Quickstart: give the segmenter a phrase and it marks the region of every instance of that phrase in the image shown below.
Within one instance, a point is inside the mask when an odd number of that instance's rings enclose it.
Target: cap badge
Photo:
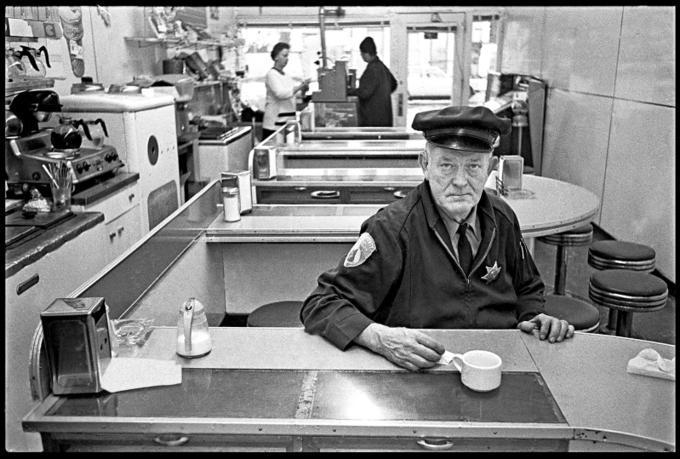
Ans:
[[[344,267],[355,267],[364,263],[376,249],[376,245],[374,240],[368,232],[363,232],[348,253],[344,261]]]
[[[493,266],[485,266],[487,273],[483,276],[481,278],[486,281],[487,284],[491,282],[497,278],[502,268],[498,266],[496,261],[495,260]]]

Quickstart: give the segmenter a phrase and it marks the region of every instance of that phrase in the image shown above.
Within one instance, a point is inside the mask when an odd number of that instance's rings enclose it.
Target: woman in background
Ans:
[[[266,94],[266,98],[263,121],[262,125],[263,129],[263,140],[265,139],[289,120],[295,120],[296,105],[295,96],[297,92],[306,92],[308,88],[308,79],[297,85],[293,79],[282,71],[288,62],[289,51],[290,47],[287,43],[279,42],[273,48],[270,55],[274,61],[274,65],[267,73],[265,77]]]

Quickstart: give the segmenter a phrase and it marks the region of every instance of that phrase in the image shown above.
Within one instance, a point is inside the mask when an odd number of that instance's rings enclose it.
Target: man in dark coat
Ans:
[[[426,179],[405,197],[388,205],[363,223],[359,239],[342,262],[319,276],[317,287],[304,302],[300,317],[307,331],[324,337],[343,351],[353,344],[365,347],[410,370],[434,367],[442,356],[445,347],[419,329],[440,328],[457,329],[468,328],[499,329],[518,328],[527,333],[538,331],[539,338],[554,343],[573,337],[574,325],[545,313],[544,284],[523,239],[517,217],[505,201],[484,191],[484,185],[498,158],[491,155],[501,136],[511,131],[510,120],[498,117],[486,107],[452,107],[416,113],[412,127],[423,132],[427,142],[419,161]]]
[[[378,58],[374,41],[371,37],[366,37],[360,44],[360,49],[363,60],[367,62],[367,66],[360,79],[358,89],[350,91],[349,95],[355,95],[359,97],[358,112],[358,126],[393,126],[391,94],[397,88],[397,81],[382,61]]]

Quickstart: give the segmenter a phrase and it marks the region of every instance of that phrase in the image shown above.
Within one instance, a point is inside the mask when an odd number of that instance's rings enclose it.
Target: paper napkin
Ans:
[[[121,358],[112,358],[102,377],[102,385],[103,389],[111,393],[140,388],[149,387],[180,384],[182,380],[182,366],[173,361],[153,359],[135,358]]]

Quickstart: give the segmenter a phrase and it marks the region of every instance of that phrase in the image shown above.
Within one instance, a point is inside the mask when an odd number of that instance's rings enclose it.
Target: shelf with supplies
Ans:
[[[11,96],[27,90],[53,88],[55,83],[55,78],[40,78],[38,79],[29,79],[6,82],[5,87],[5,96]]]

